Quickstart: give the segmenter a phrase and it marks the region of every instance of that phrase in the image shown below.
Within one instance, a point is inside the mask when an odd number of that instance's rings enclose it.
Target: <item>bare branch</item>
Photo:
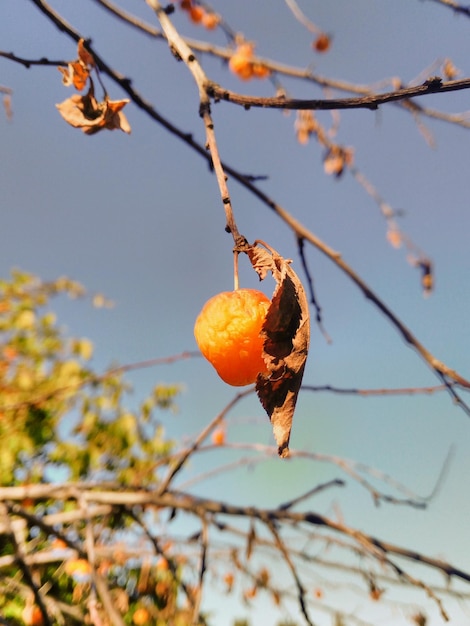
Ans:
[[[276,546],[279,550],[291,573],[296,585],[299,605],[302,613],[306,621],[309,626],[314,626],[314,625],[310,618],[307,608],[304,585],[303,586],[291,557],[289,549],[287,548],[280,535],[273,520],[269,519],[267,525],[274,538]]]
[[[470,18],[470,7],[466,6],[460,4],[454,0],[432,0],[435,2],[451,9],[458,14],[462,14]]]

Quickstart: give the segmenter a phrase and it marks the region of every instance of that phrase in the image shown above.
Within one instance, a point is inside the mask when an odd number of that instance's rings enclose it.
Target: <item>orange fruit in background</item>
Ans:
[[[253,75],[253,65],[252,61],[254,53],[254,49],[253,44],[247,43],[240,44],[232,55],[229,61],[229,69],[243,80],[249,80]]]
[[[149,611],[145,608],[141,607],[143,608],[138,608],[134,613],[133,618],[133,622],[136,626],[148,624],[149,622],[150,615]]]
[[[211,438],[214,445],[219,446],[223,445],[225,442],[225,430],[221,428],[220,428],[213,431]]]
[[[191,6],[189,10],[189,14],[190,18],[193,23],[197,23],[201,22],[205,14],[203,7],[199,6]]]
[[[261,329],[271,302],[265,294],[253,289],[239,289],[231,292],[222,292],[207,301],[195,322],[194,332],[197,344],[203,355],[214,367],[221,378],[227,383],[234,386],[242,386],[254,383],[259,373],[267,373],[267,367],[262,355],[264,339],[260,335]]]
[[[316,40],[312,43],[312,47],[319,53],[323,53],[328,51],[331,45],[331,39],[326,33],[322,33],[318,35]]]
[[[22,613],[22,617],[23,621],[26,626],[43,626],[44,622],[43,616],[39,606],[35,605],[31,605],[25,607]]]

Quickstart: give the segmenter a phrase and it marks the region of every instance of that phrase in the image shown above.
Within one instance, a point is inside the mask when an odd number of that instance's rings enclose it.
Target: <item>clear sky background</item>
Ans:
[[[232,289],[232,239],[224,231],[225,220],[216,183],[205,162],[131,103],[125,110],[133,133],[103,132],[91,138],[65,124],[54,106],[71,95],[54,66],[26,69],[0,57],[0,84],[13,88],[13,121],[0,112],[0,276],[5,279],[14,266],[49,279],[65,274],[116,302],[112,310],[94,310],[88,302],[58,302],[59,317],[70,333],[94,341],[97,369],[195,350],[193,323],[204,302],[216,292]],[[438,358],[470,378],[469,197],[470,130],[422,118],[436,145],[430,147],[411,114],[391,104],[375,112],[358,110],[341,112],[337,142],[355,147],[355,162],[390,205],[403,210],[400,226],[434,262],[437,288],[430,298],[423,298],[418,273],[406,260],[406,251],[393,249],[386,240],[386,225],[375,203],[347,172],[339,181],[323,174],[322,149],[314,142],[299,146],[294,131],[295,114],[266,110],[245,110],[223,102],[212,107],[221,158],[241,172],[269,176],[258,185],[343,257]],[[306,392],[300,395],[291,441],[292,448],[353,459],[389,474],[423,497],[432,491],[450,448],[455,450],[445,480],[425,511],[389,505],[376,508],[368,494],[333,464],[273,460],[198,484],[195,493],[273,507],[321,481],[337,477],[346,478],[349,488],[327,493],[310,503],[314,509],[393,542],[445,559],[468,571],[470,562],[469,419],[445,394],[369,398]],[[311,66],[318,74],[367,85],[395,76],[405,83],[437,74],[433,62],[450,57],[463,76],[470,76],[470,21],[428,0],[301,2],[309,17],[334,37],[331,52],[320,56],[311,50],[312,36],[292,16],[283,0],[213,2],[233,29],[256,41],[259,54],[298,67]],[[313,322],[310,357],[304,378],[305,384],[366,388],[429,386],[439,382],[379,311],[325,257],[308,247],[307,254],[330,345]],[[120,73],[132,77],[134,87],[164,115],[203,144],[205,132],[198,117],[198,93],[185,65],[176,63],[163,41],[145,37],[116,20],[90,0],[54,0],[51,5],[86,37],[91,37],[98,53]],[[134,404],[157,382],[185,384],[177,414],[161,416],[169,436],[192,437],[234,396],[234,390],[218,379],[210,365],[197,358],[132,374]],[[0,7],[0,48],[26,58],[75,59],[76,45],[49,22],[29,0],[2,0]],[[270,210],[229,179],[237,226],[250,242],[261,237],[289,259],[303,278],[293,234]],[[249,397],[230,414],[228,441],[272,444],[271,425],[255,397]],[[240,83],[217,58],[199,57],[211,78],[242,93],[273,95],[272,83]],[[424,99],[419,103],[453,113],[469,109],[468,90]],[[344,605],[374,618],[376,624],[398,624],[414,610],[411,602],[395,613],[380,603],[372,614],[361,604]],[[178,14],[173,19],[183,34],[225,45],[223,33],[207,33]],[[280,78],[291,96],[318,98],[326,95],[313,85]],[[232,616],[250,613],[234,600],[224,598],[218,626],[229,626]],[[220,454],[202,456],[186,470],[186,480],[222,461]],[[155,25],[155,19],[144,1],[120,0],[119,4]],[[257,277],[242,258],[242,287],[258,287]],[[450,603],[455,626],[468,624],[470,617],[457,603]],[[112,99],[126,97],[106,76],[104,80]],[[327,605],[338,591],[320,579]],[[206,607],[221,611],[218,597],[206,597]],[[271,615],[261,600],[252,616]],[[261,287],[269,295],[274,287],[268,278]],[[430,605],[431,624],[441,623]],[[318,117],[330,126],[330,113]],[[225,458],[235,459],[244,453],[236,451]],[[329,622],[318,612],[317,624]]]

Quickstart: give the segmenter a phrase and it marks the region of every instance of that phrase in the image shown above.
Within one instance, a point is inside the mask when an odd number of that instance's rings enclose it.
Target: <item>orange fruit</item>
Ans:
[[[205,13],[202,18],[202,23],[205,28],[209,30],[212,30],[216,28],[220,22],[220,16],[215,13],[211,12],[212,13]]]
[[[137,626],[147,624],[149,623],[150,614],[148,610],[146,608],[142,607],[137,609],[134,613],[133,618],[133,623]]]
[[[331,45],[331,40],[329,36],[325,33],[321,33],[317,38],[312,44],[312,46],[317,52],[322,53],[327,52]]]
[[[264,339],[259,335],[270,304],[269,298],[261,292],[253,289],[240,289],[230,292],[222,292],[207,301],[195,322],[194,332],[197,344],[203,355],[214,367],[224,382],[234,386],[243,386],[255,382],[259,373],[267,373],[267,366],[262,356]]]
[[[191,20],[193,23],[197,23],[201,22],[205,14],[203,7],[199,6],[191,6],[189,10],[189,16]]]
[[[160,557],[157,562],[156,567],[158,571],[168,571],[169,569],[169,564],[166,558],[164,557]]]
[[[215,430],[214,430],[211,437],[213,445],[219,446],[223,445],[225,442],[225,431],[223,428],[219,428]]]
[[[252,66],[253,75],[258,78],[262,79],[267,77],[270,75],[270,71],[268,67],[259,63],[254,63]]]
[[[249,80],[253,75],[253,65],[252,61],[254,52],[254,48],[252,44],[248,43],[241,43],[237,48],[229,60],[229,69],[240,78],[243,80]]]
[[[31,605],[25,607],[22,613],[22,617],[23,621],[26,626],[42,626],[44,623],[43,615],[38,605]]]

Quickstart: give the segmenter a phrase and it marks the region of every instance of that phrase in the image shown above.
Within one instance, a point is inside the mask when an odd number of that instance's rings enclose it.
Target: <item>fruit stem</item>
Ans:
[[[239,284],[238,265],[238,259],[239,255],[238,251],[234,250],[234,290],[238,290],[239,288]]]

